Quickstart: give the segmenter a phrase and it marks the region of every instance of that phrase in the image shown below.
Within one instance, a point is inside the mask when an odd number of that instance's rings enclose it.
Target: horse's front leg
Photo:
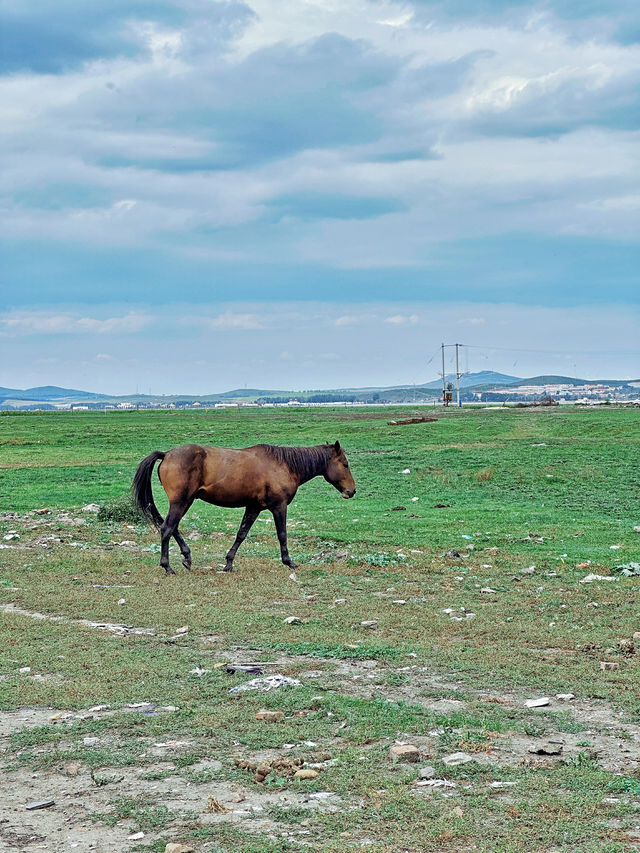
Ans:
[[[237,550],[246,537],[255,521],[260,513],[260,508],[251,507],[247,507],[244,514],[242,521],[234,542],[231,548],[226,555],[226,563],[224,571],[228,572],[233,570],[233,563]]]
[[[273,515],[281,551],[282,563],[294,569],[298,567],[291,559],[288,551],[287,542],[287,532],[286,528],[287,512],[287,504],[283,503],[271,509]]]

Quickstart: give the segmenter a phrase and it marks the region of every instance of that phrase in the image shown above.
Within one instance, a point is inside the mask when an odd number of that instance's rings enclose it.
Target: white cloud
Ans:
[[[416,314],[407,315],[399,314],[395,314],[385,318],[385,322],[394,325],[415,325],[419,323],[420,317]]]
[[[57,336],[55,343],[56,362],[42,361],[51,357],[51,342],[24,331],[5,339],[10,358],[0,357],[0,386],[17,387],[50,384],[116,393],[132,393],[137,385],[145,390],[150,386],[165,393],[205,393],[243,386],[289,390],[423,383],[436,378],[440,367],[440,343],[461,342],[460,363],[464,371],[496,370],[522,377],[545,373],[592,378],[632,378],[639,357],[640,313],[630,306],[547,308],[531,306],[433,302],[426,312],[419,303],[395,303],[391,306],[378,303],[341,305],[342,313],[361,313],[365,320],[347,331],[333,322],[342,314],[333,303],[247,304],[244,309],[264,321],[260,348],[248,347],[245,335],[213,334],[205,323],[191,324],[187,336],[176,333],[179,323],[190,319],[187,305],[173,305],[154,315],[154,326],[139,334],[124,336],[118,341],[117,362],[96,358],[96,334],[77,334],[75,328]],[[387,316],[421,316],[421,323],[384,323]],[[459,318],[484,317],[485,324],[455,325]],[[167,362],[166,352],[175,343],[182,358]],[[447,371],[455,364],[453,347],[446,350]],[[157,364],[163,363],[162,387],[158,387]],[[228,303],[224,313],[236,314],[236,306]],[[465,329],[460,335],[447,334],[446,329]],[[314,319],[320,312],[327,318],[323,325]],[[283,323],[287,329],[286,348],[283,352]],[[199,314],[204,315],[214,307],[204,305]],[[77,316],[89,317],[88,310]],[[184,364],[191,366],[185,375]]]
[[[255,330],[264,328],[264,327],[258,315],[249,313],[236,313],[228,311],[209,320],[211,326],[214,328],[236,330]]]
[[[8,200],[0,219],[4,234],[20,239],[49,239],[95,245],[184,245],[184,252],[210,251],[207,230],[258,222],[274,199],[287,194],[319,192],[390,198],[406,208],[383,237],[377,220],[366,221],[351,250],[347,239],[334,255],[328,248],[333,234],[321,223],[281,227],[279,252],[288,251],[294,259],[330,258],[336,266],[381,266],[422,260],[418,235],[429,242],[503,232],[513,220],[519,229],[556,234],[561,219],[572,233],[609,235],[606,221],[592,216],[586,206],[603,200],[602,178],[609,180],[608,197],[640,191],[636,135],[605,126],[608,110],[632,110],[640,59],[640,47],[608,41],[606,32],[578,31],[546,14],[512,17],[498,24],[479,19],[451,21],[405,2],[355,0],[347,5],[336,0],[294,0],[286,4],[252,0],[253,15],[227,32],[227,50],[183,56],[182,47],[207,24],[197,3],[190,5],[180,30],[147,21],[129,24],[149,49],[148,55],[88,62],[80,70],[59,74],[18,74],[0,78],[0,101],[6,106],[2,186],[9,197],[46,190],[51,184],[74,183],[87,189],[85,205],[18,205]],[[226,89],[236,88],[247,111],[262,96],[243,61],[260,56],[267,73],[274,72],[264,51],[284,52],[292,66],[303,62],[313,40],[334,33],[358,45],[364,58],[382,71],[374,84],[344,95],[380,128],[369,145],[345,142],[294,152],[232,170],[207,168],[221,148],[208,122],[189,118],[178,129],[166,119],[172,105],[195,116],[210,111],[223,130],[227,114],[235,114]],[[439,158],[374,162],[376,156],[406,148],[429,153],[436,141]],[[245,247],[242,254],[257,260],[269,254],[271,233]],[[635,209],[619,206],[616,227],[631,235]],[[569,126],[553,134],[544,127],[567,121]],[[290,80],[305,91],[303,71]],[[202,160],[202,172],[180,166]],[[360,222],[349,221],[345,227],[356,232]],[[110,196],[96,203],[93,194]]]
[[[25,311],[8,312],[0,315],[0,328],[7,332],[19,335],[53,335],[134,334],[141,331],[151,323],[153,318],[141,312],[131,311],[122,316],[99,318],[75,315],[70,313],[60,313],[45,311]]]

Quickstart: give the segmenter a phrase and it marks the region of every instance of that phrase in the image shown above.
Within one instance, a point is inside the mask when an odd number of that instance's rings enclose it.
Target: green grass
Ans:
[[[476,848],[501,853],[555,849],[618,853],[633,849],[638,783],[629,773],[607,773],[592,754],[593,731],[567,707],[532,712],[523,707],[524,697],[569,692],[624,712],[610,721],[616,738],[634,744],[629,722],[640,718],[639,655],[622,655],[617,643],[640,629],[639,578],[580,584],[587,573],[608,575],[616,564],[639,559],[640,489],[640,416],[635,409],[610,408],[449,412],[434,423],[391,428],[394,409],[12,414],[0,417],[0,513],[0,532],[0,559],[0,602],[65,618],[54,623],[5,612],[0,621],[0,709],[30,706],[79,709],[106,702],[116,709],[137,701],[179,707],[179,711],[124,714],[24,729],[12,735],[3,760],[9,768],[53,772],[66,760],[83,762],[111,795],[104,825],[121,820],[150,834],[142,849],[161,850],[178,823],[184,839],[217,851],[282,851],[300,848],[288,834],[260,842],[241,825],[203,825],[196,815],[122,791],[121,768],[140,768],[150,784],[176,774],[180,783],[204,787],[222,780],[258,791],[336,792],[348,806],[335,813],[272,805],[266,815],[288,831],[308,830],[319,848],[338,852],[371,839],[375,851],[453,851]],[[176,577],[165,579],[160,569],[157,534],[128,513],[127,494],[137,464],[147,453],[189,441],[239,447],[256,443],[313,444],[338,438],[346,449],[358,488],[356,499],[345,502],[321,479],[302,487],[289,512],[289,549],[299,566],[294,580],[280,563],[273,524],[258,521],[238,555],[234,574],[217,574],[242,514],[196,503],[181,525],[194,554],[194,572],[185,572],[172,546]],[[546,766],[473,764],[447,769],[440,759],[458,748],[483,754],[511,736],[577,738],[573,751]],[[271,777],[261,786],[231,758],[296,745],[292,754],[311,755],[306,740],[331,754],[332,761],[314,781]],[[454,798],[415,791],[416,767],[390,764],[385,755],[392,740],[429,737],[436,772],[459,783]],[[242,660],[282,660],[279,670],[302,680],[304,687],[263,694],[228,692],[248,679],[217,667],[232,649]],[[149,742],[186,736],[194,743],[158,770]],[[153,635],[118,637],[79,624],[83,618],[153,629]],[[285,711],[285,719],[272,726],[254,719],[260,706]],[[459,701],[461,707],[439,713],[427,705],[442,697]],[[216,772],[196,767],[204,757],[223,763]],[[489,787],[492,781],[518,782],[498,794]],[[617,671],[601,671],[599,660],[619,662]],[[99,515],[81,512],[87,502],[104,507]],[[620,805],[602,805],[606,796],[620,796]],[[154,476],[157,504],[167,506]],[[284,625],[288,615],[300,616],[302,624]],[[89,748],[82,743],[87,734],[100,740]],[[378,620],[374,630],[361,627],[362,620]],[[452,621],[470,610],[474,619]],[[194,667],[212,670],[197,678]],[[14,529],[21,539],[3,540]],[[51,514],[28,514],[45,506]]]

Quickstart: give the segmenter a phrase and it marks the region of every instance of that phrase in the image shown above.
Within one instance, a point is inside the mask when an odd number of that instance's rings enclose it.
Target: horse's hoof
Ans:
[[[183,559],[182,563],[185,568],[190,571],[192,567],[192,563],[190,559],[184,558],[186,559]]]
[[[285,563],[285,565],[294,570],[300,567],[295,563],[291,561],[292,562]]]
[[[226,564],[223,570],[225,572],[232,572],[233,570],[233,564],[231,563],[227,563],[229,564]]]
[[[176,574],[174,570],[169,566],[170,567],[165,567],[165,575],[174,575]]]

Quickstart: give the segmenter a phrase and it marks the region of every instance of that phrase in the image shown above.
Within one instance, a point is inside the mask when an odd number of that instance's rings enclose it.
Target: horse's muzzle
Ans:
[[[346,499],[350,499],[351,498],[355,495],[356,491],[355,487],[353,490],[350,490],[346,489],[341,492],[342,497]]]

